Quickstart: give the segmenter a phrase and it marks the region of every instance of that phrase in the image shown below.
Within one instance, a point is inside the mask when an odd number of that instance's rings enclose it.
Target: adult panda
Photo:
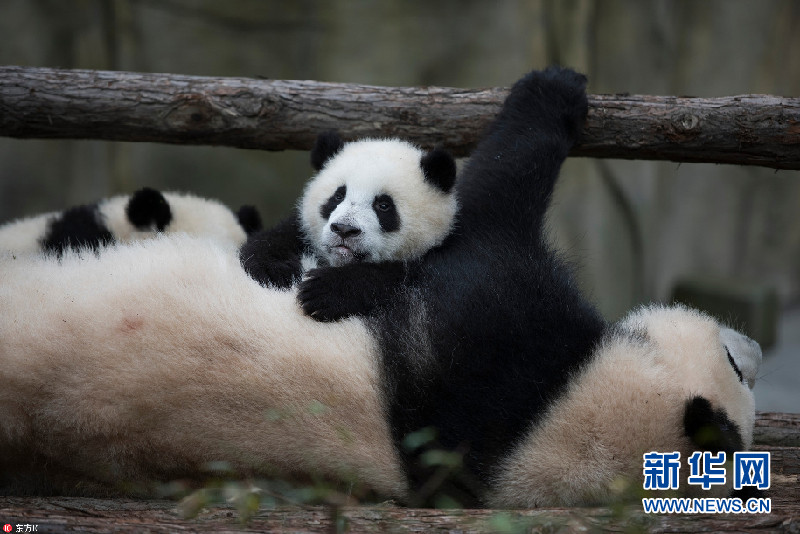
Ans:
[[[361,319],[322,324],[302,314],[293,291],[261,286],[242,270],[237,256],[220,243],[184,234],[164,234],[148,240],[107,248],[99,255],[66,251],[62,257],[0,255],[0,379],[7,385],[0,389],[0,494],[157,495],[162,482],[216,475],[211,466],[223,463],[240,475],[359,481],[381,494],[406,496],[407,488],[383,410],[375,342]]]
[[[6,251],[16,254],[47,252],[61,256],[67,249],[78,250],[84,248],[95,250],[115,242],[127,242],[155,236],[157,232],[182,232],[216,238],[240,246],[249,234],[261,229],[261,221],[258,213],[253,206],[244,206],[235,214],[218,202],[192,195],[168,192],[164,193],[145,186],[131,195],[122,195],[103,200],[95,204],[75,206],[61,212],[45,214],[12,221],[0,226],[0,251]]]
[[[507,507],[608,501],[616,476],[641,476],[641,451],[748,448],[753,424],[753,404],[748,385],[754,380],[760,354],[757,345],[707,318],[681,308],[646,308],[616,326],[606,326],[573,285],[566,270],[543,241],[542,220],[558,169],[576,138],[586,111],[585,78],[567,70],[549,69],[518,81],[457,185],[460,205],[459,224],[442,245],[411,266],[406,278],[367,317],[327,323],[312,321],[297,308],[294,293],[258,285],[222,250],[187,236],[169,236],[110,250],[101,256],[65,254],[61,263],[46,259],[1,259],[0,310],[0,485],[5,493],[130,491],[150,481],[196,474],[209,462],[221,461],[246,474],[315,475],[364,483],[381,493],[411,504],[434,503],[445,493],[462,503]],[[365,291],[352,276],[357,267],[371,269],[379,279],[385,268],[380,262],[316,269],[300,286],[304,311],[312,313],[342,290]],[[435,462],[437,448],[463,454],[464,470],[452,477]],[[417,447],[404,438],[410,433],[433,426],[437,437]],[[353,300],[344,299],[326,318],[360,311],[346,308]],[[623,413],[614,398],[628,399]],[[615,390],[603,389],[612,377]]]
[[[307,184],[294,214],[274,228],[252,234],[240,252],[241,263],[250,276],[263,285],[287,289],[300,280],[304,272],[319,265],[330,266],[357,265],[363,262],[381,262],[382,282],[390,272],[395,283],[402,280],[406,262],[414,261],[442,242],[452,229],[458,204],[453,187],[456,175],[456,162],[447,152],[437,149],[426,152],[400,139],[369,139],[345,143],[336,131],[319,134],[311,153],[312,166],[317,172]],[[363,313],[375,302],[371,292],[359,303],[349,303]],[[362,288],[378,287],[367,279],[361,279]]]

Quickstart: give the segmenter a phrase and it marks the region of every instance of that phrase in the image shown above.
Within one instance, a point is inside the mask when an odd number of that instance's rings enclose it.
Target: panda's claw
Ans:
[[[344,268],[321,268],[311,270],[299,286],[297,298],[304,312],[316,320],[323,322],[335,321],[352,315],[358,311],[353,309],[351,296],[347,289],[347,277]]]
[[[391,262],[351,264],[339,267],[325,267],[310,270],[305,278],[299,285],[297,298],[305,313],[318,321],[334,321],[352,316],[365,316],[386,301],[403,282],[406,272],[404,262]]]

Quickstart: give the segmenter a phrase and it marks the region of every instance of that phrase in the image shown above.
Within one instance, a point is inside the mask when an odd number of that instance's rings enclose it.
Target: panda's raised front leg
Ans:
[[[482,243],[503,243],[496,236],[505,235],[521,248],[532,240],[538,242],[543,234],[542,224],[561,165],[580,135],[587,114],[586,77],[571,70],[552,67],[542,72],[531,72],[514,84],[497,117],[471,155],[458,179],[460,226],[465,234],[473,235]]]
[[[275,227],[268,230],[257,232],[249,236],[246,242],[241,248],[239,252],[240,263],[249,276],[262,285],[270,285],[278,288],[287,289],[300,280],[302,273],[302,257],[305,246],[296,214],[278,223]]]
[[[358,263],[337,267],[324,267],[311,270],[308,275],[300,284],[297,298],[305,313],[319,321],[333,321],[355,315],[366,315],[372,310],[390,299],[397,289],[404,283],[408,270],[407,264],[399,261],[374,263]]]

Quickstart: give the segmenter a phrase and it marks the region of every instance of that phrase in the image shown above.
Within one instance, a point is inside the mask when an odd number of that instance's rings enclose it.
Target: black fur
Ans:
[[[300,287],[298,299],[304,310],[315,319],[322,321],[330,321],[353,315],[366,315],[375,308],[391,298],[391,289],[401,287],[407,270],[402,262],[381,262],[381,269],[373,269],[366,263],[355,263],[333,268],[314,269],[308,272]]]
[[[240,263],[250,277],[263,285],[270,284],[279,288],[288,288],[298,281],[302,275],[302,255],[307,250],[302,238],[298,214],[296,214],[278,223],[273,229],[255,233],[249,236],[246,242],[239,251]]]
[[[740,489],[731,491],[731,497],[738,497],[744,502],[754,498],[763,498],[768,497],[769,493],[765,491],[752,486],[745,486]]]
[[[743,450],[743,443],[739,427],[732,421],[728,417],[723,409],[714,410],[709,400],[701,396],[695,396],[686,402],[684,413],[684,433],[700,451],[709,451],[715,453],[725,451],[727,455],[731,460],[733,452]]]
[[[78,250],[86,248],[96,251],[101,247],[114,242],[114,237],[103,223],[97,205],[82,205],[68,209],[50,221],[46,232],[40,242],[43,251],[55,253],[59,258],[68,249]]]
[[[393,199],[389,194],[383,194],[376,197],[373,203],[373,209],[376,214],[382,231],[387,232],[393,232],[400,229],[400,217]]]
[[[325,163],[343,148],[344,143],[337,131],[330,130],[319,134],[312,149],[310,156],[312,167],[317,171],[321,170]]]
[[[172,215],[170,206],[166,199],[161,192],[148,187],[146,187],[133,193],[128,202],[126,208],[126,214],[131,224],[140,230],[149,230],[154,228],[162,232],[172,220]]]
[[[547,245],[542,223],[560,166],[577,139],[587,113],[586,78],[569,70],[554,68],[527,75],[513,87],[498,116],[470,158],[456,184],[460,209],[456,231],[438,248],[410,267],[403,289],[373,311],[369,320],[382,352],[384,381],[393,435],[416,494],[410,504],[435,504],[438,493],[454,496],[463,506],[478,504],[482,490],[490,481],[498,462],[542,416],[549,405],[563,393],[571,375],[587,363],[606,326],[593,306],[580,295],[568,268]],[[463,468],[443,477],[440,466],[430,464],[428,451],[438,448],[463,454]],[[436,428],[437,439],[412,451],[401,446],[405,435],[426,427]],[[364,264],[363,269],[383,270],[381,264]],[[432,482],[439,480],[436,492],[429,491]],[[313,306],[305,306],[306,312],[314,314]]]
[[[421,159],[421,165],[426,181],[446,193],[450,191],[455,183],[456,175],[456,165],[455,161],[451,155],[445,151],[440,149],[434,149],[424,155]]]
[[[242,228],[248,236],[263,229],[262,221],[259,213],[255,207],[251,205],[242,205],[236,213],[237,220]]]
[[[728,360],[730,364],[734,370],[740,382],[744,383],[744,378],[738,366],[735,361],[731,355],[729,351],[726,346],[726,351]]]
[[[728,460],[733,460],[733,452],[742,451],[744,447],[740,429],[727,415],[723,409],[714,410],[709,400],[701,396],[696,396],[686,401],[683,423],[684,427],[684,433],[692,442],[698,451],[708,451],[715,454],[724,451]],[[746,502],[751,498],[759,498],[764,497],[766,493],[754,487],[745,487],[739,490],[733,490],[730,496],[739,498]],[[738,370],[729,354],[732,366]]]
[[[346,186],[342,185],[336,189],[336,190],[326,202],[320,208],[320,214],[323,219],[328,220],[331,214],[344,199],[346,194]]]

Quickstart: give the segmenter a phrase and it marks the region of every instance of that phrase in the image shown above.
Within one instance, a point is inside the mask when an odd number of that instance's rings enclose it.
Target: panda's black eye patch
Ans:
[[[331,214],[344,199],[347,191],[346,186],[343,185],[336,189],[332,196],[320,207],[320,214],[323,219],[328,220]]]
[[[393,200],[391,196],[387,194],[382,194],[375,197],[373,204],[373,209],[377,216],[381,229],[385,232],[397,231],[400,227],[400,220]]]
[[[726,346],[725,348],[727,355],[727,357],[729,362],[733,368],[740,382],[744,383],[743,375],[742,375],[741,371],[735,362],[730,353],[730,352]]]

